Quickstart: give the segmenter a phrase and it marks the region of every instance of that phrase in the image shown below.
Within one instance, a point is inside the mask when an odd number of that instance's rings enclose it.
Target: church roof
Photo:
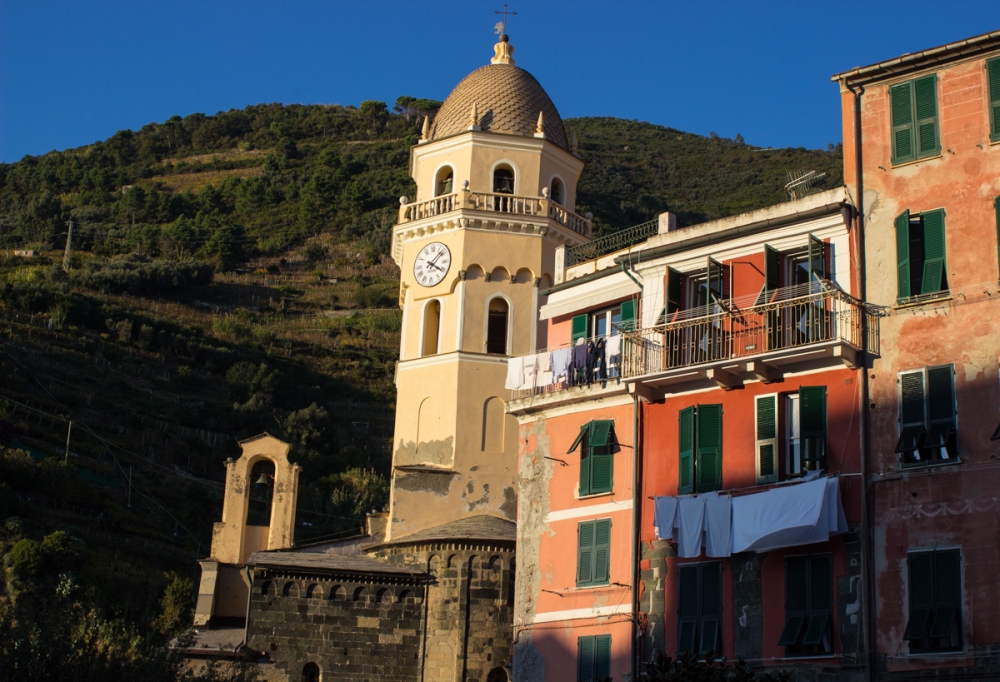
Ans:
[[[543,112],[543,128],[546,139],[564,149],[568,149],[567,137],[563,122],[554,104],[537,80],[528,72],[512,64],[494,63],[482,67],[469,74],[458,84],[444,102],[433,122],[430,138],[436,140],[467,131],[471,124],[471,114],[474,104],[477,109],[479,124],[484,131],[529,137],[534,137],[540,112]]]
[[[447,540],[485,540],[501,542],[516,542],[516,524],[508,520],[486,515],[479,515],[447,523],[394,539],[380,546],[423,543]]]
[[[252,553],[247,563],[254,566],[320,571],[334,571],[354,573],[369,573],[419,575],[425,572],[419,569],[381,561],[364,556],[336,554],[323,552],[306,552],[291,550],[281,550],[277,551],[260,551]]]

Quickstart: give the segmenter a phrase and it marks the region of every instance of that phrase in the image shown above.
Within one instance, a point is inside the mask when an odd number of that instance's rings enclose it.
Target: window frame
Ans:
[[[948,239],[947,220],[947,213],[944,206],[915,213],[906,210],[894,218],[894,226],[896,246],[897,288],[897,305],[903,305],[916,301],[934,299],[950,295],[947,267],[947,243]],[[940,216],[940,256],[927,257],[927,218]],[[928,273],[928,266],[935,267],[935,261],[940,261],[940,282],[937,289],[924,292],[928,274],[933,276],[933,270]],[[921,247],[919,263],[915,262],[912,246],[917,239],[914,235],[914,229],[919,230],[919,240]],[[902,239],[900,233],[904,220],[907,226],[906,240]],[[919,280],[915,275],[915,269],[920,271]],[[902,254],[902,248],[905,243],[906,253]],[[905,295],[902,287],[904,281],[906,285]]]
[[[990,137],[991,142],[1000,142],[1000,57],[985,60],[984,69],[986,73],[987,106],[989,107]],[[993,90],[996,85],[996,91]]]
[[[567,453],[570,454],[580,446],[580,473],[578,485],[578,493],[580,498],[598,495],[611,494],[614,489],[614,460],[616,437],[614,426],[614,420],[591,420],[582,426],[580,432]],[[596,457],[606,457],[608,468],[607,476],[608,482],[607,487],[595,487],[595,465],[598,461]],[[605,441],[604,445],[593,445],[590,440],[596,435],[601,436],[601,430],[606,431],[603,435]]]
[[[926,159],[940,157],[943,145],[941,138],[938,83],[936,74],[930,74],[888,85],[886,92],[889,105],[890,157],[891,166],[896,167]],[[908,124],[894,124],[894,90],[907,87],[907,100],[910,108]],[[917,94],[918,84],[930,81],[933,94],[934,114],[930,117],[920,117]],[[920,135],[920,128],[932,123],[934,127],[935,145],[931,148],[924,151]],[[897,128],[901,130],[907,127],[909,131],[910,154],[900,155],[897,146]]]
[[[899,467],[908,469],[921,467],[955,465],[962,461],[957,443],[958,418],[954,363],[941,364],[914,369],[904,370],[897,372],[897,415],[898,439],[894,452],[898,457]],[[951,430],[946,434],[944,446],[926,446],[926,441],[931,432],[932,422],[930,415],[930,371],[948,369],[950,374],[951,405],[952,409]],[[916,449],[904,448],[904,438],[907,434],[907,429],[917,427],[917,422],[904,422],[903,377],[907,375],[920,375],[922,382],[923,404],[923,415],[922,431],[915,439]],[[943,457],[939,451],[943,448],[949,453],[950,457]],[[909,456],[913,459],[907,459],[906,452],[918,452]],[[935,421],[943,426],[944,420],[940,419]],[[938,447],[937,453],[932,452],[933,447]]]
[[[678,495],[713,492],[723,489],[724,431],[724,406],[720,403],[691,405],[678,411]],[[713,447],[702,447],[701,442],[702,428],[699,417],[703,413],[702,408],[718,408],[718,444]],[[714,483],[699,484],[703,456],[713,454],[707,451],[717,449],[717,464],[716,479]],[[684,420],[687,413],[691,413],[691,449],[684,448],[681,441],[684,437]],[[684,486],[682,478],[685,456],[690,457],[690,483]]]
[[[610,676],[610,670],[611,634],[600,634],[578,637],[578,669],[577,678],[578,682],[596,682]],[[600,659],[600,647],[602,643],[607,653],[607,659],[603,663]],[[588,656],[591,660],[586,663],[590,673],[589,679],[585,679],[584,658]],[[585,652],[585,643],[590,645],[589,652]]]
[[[784,646],[786,658],[794,658],[816,656],[834,656],[836,647],[834,619],[837,609],[836,601],[833,558],[832,552],[804,555],[789,555],[784,558],[785,570],[785,620],[777,646]],[[792,599],[789,566],[793,561],[805,561],[806,583],[803,590],[805,602],[804,608],[791,608],[788,602]],[[815,606],[813,602],[816,596],[813,581],[814,562],[825,561],[827,568],[829,582],[827,586],[828,605]],[[821,625],[813,635],[814,641],[806,641],[817,622]],[[828,639],[828,647],[823,643],[824,638]],[[794,618],[800,619],[797,624],[792,622]]]
[[[780,454],[781,446],[780,442],[781,422],[780,416],[781,400],[779,393],[771,393],[754,396],[754,420],[753,425],[754,431],[755,449],[756,483],[760,485],[779,482],[780,478]],[[774,410],[774,438],[761,438],[759,409],[761,400],[773,400]],[[762,466],[761,447],[772,447],[772,473],[767,475],[762,473]]]
[[[916,548],[907,551],[907,619],[902,638],[907,642],[911,655],[918,654],[954,653],[963,651],[964,647],[963,608],[964,596],[963,561],[960,547],[938,548]],[[924,607],[914,603],[915,595],[913,569],[915,557],[924,557],[931,556],[930,585],[926,586],[932,593],[930,603]],[[940,598],[939,592],[942,587],[939,580],[939,559],[943,560],[949,558],[957,562],[957,594],[955,599]],[[938,624],[939,610],[954,609],[954,613],[950,616],[952,628],[947,636],[932,636]],[[915,646],[914,642],[918,640],[911,631],[913,624],[914,611],[918,608],[925,608],[929,611],[924,617],[919,639],[921,643]],[[947,638],[954,640],[950,646],[942,646],[939,641]],[[937,645],[930,644],[933,639],[939,640]]]
[[[722,615],[724,610],[723,597],[724,569],[722,561],[707,561],[694,563],[678,564],[677,598],[677,638],[676,651],[678,655],[688,653],[700,656],[710,653],[720,653],[722,642]],[[706,583],[705,571],[708,567],[718,571],[716,596],[718,603],[718,611],[705,611]],[[683,592],[684,573],[695,571],[694,600],[694,613],[685,613],[686,602]],[[714,630],[715,646],[710,650],[704,646],[707,627]],[[713,580],[717,576],[708,576]]]
[[[577,548],[576,589],[610,585],[610,566],[612,521],[610,517],[577,522],[577,529],[578,533]],[[586,558],[589,563],[589,579],[581,579],[581,569],[584,551],[584,547],[590,547],[590,556]],[[580,543],[586,527],[592,527],[593,542],[587,546]],[[607,542],[603,544],[598,543],[598,533],[602,528],[606,528]],[[601,567],[600,554],[602,546],[604,551],[603,577],[600,571]]]

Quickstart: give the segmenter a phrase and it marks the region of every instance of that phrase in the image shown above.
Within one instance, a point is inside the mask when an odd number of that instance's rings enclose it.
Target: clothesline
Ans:
[[[731,498],[736,493],[751,494],[754,492],[763,492],[764,485],[756,484],[751,486],[747,486],[726,490],[720,492],[727,493]],[[770,490],[778,486],[783,486],[804,483],[814,479],[797,478],[778,482],[773,484],[765,484],[773,486],[765,489]],[[861,472],[851,472],[849,473],[829,473],[825,474],[826,478],[863,476]],[[646,499],[654,500],[662,496],[649,495]],[[698,496],[700,493],[694,493],[690,496]]]
[[[619,377],[619,370],[621,354],[621,334],[614,334],[610,336],[601,336],[586,340],[581,339],[575,346],[509,358],[505,388],[512,390],[529,390],[587,384]]]

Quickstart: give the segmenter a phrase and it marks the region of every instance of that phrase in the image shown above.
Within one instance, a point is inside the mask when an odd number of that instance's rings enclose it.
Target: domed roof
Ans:
[[[485,131],[530,137],[535,135],[539,112],[543,112],[543,128],[546,139],[564,149],[568,149],[566,132],[559,113],[544,89],[530,73],[510,63],[492,63],[473,71],[458,84],[444,102],[433,122],[430,139],[436,140],[468,130],[471,124],[472,108],[476,105],[480,128]]]

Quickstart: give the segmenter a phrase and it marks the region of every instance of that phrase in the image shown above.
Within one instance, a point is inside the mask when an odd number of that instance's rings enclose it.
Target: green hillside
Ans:
[[[75,601],[140,628],[170,632],[184,617],[163,624],[165,571],[192,578],[210,543],[211,524],[220,518],[224,460],[239,455],[237,440],[266,430],[293,443],[293,454],[303,465],[298,541],[356,531],[366,512],[386,504],[394,405],[393,377],[399,340],[398,270],[387,254],[399,196],[415,194],[406,166],[423,116],[440,103],[401,97],[394,111],[375,101],[357,107],[267,104],[206,116],[198,114],[119,133],[104,142],[0,166],[0,554],[7,555],[6,584],[0,580],[0,613],[33,583],[41,591],[65,588],[64,572],[80,587]],[[650,124],[607,118],[567,119],[566,129],[576,131],[586,165],[576,211],[592,211],[600,235],[673,211],[689,224],[783,201],[787,171],[812,169],[827,173],[826,187],[840,184],[840,151],[762,150],[737,141],[694,135]],[[260,486],[250,510],[256,521],[265,520],[268,489]],[[70,220],[74,226],[68,271],[61,268]],[[72,569],[50,574],[38,566],[54,566],[70,555]],[[169,611],[174,596],[190,588],[174,579]],[[31,551],[52,561],[30,564]],[[36,251],[30,258],[13,255],[22,248]]]

